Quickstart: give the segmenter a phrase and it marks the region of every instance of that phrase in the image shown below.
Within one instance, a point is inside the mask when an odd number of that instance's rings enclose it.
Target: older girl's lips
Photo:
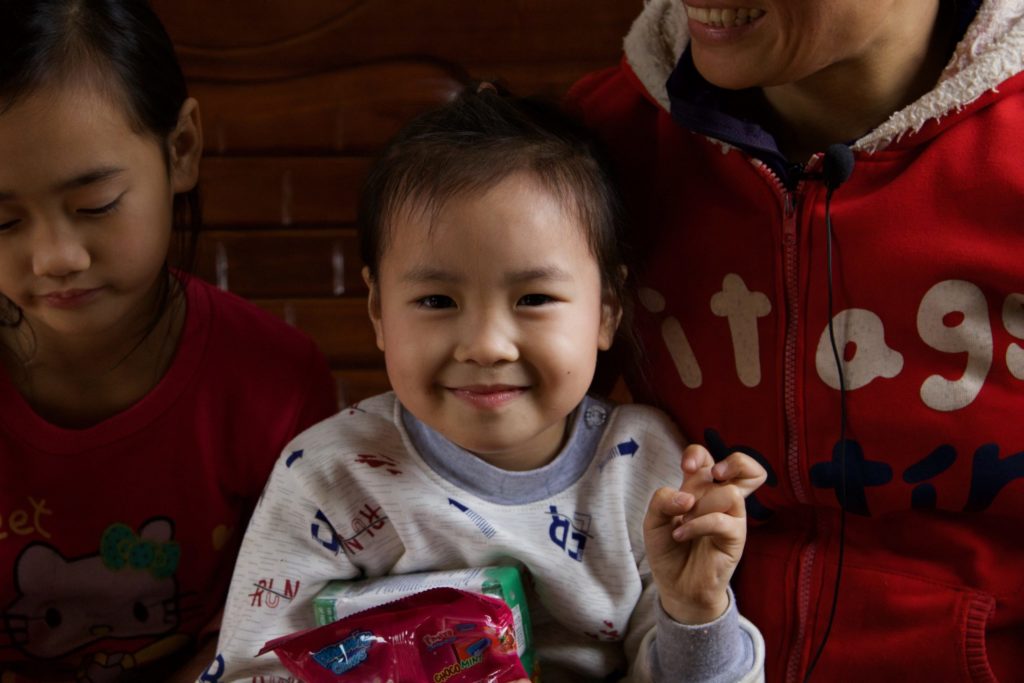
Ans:
[[[71,309],[80,307],[92,302],[96,299],[102,290],[102,288],[97,288],[81,289],[77,288],[49,292],[39,297],[48,305],[56,308]]]

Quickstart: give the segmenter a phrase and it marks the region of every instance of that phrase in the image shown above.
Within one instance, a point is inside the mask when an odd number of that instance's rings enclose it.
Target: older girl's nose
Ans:
[[[87,269],[91,263],[91,257],[80,232],[69,224],[58,222],[38,222],[33,228],[33,238],[31,242],[31,253],[33,273],[39,277],[47,277],[62,278]]]

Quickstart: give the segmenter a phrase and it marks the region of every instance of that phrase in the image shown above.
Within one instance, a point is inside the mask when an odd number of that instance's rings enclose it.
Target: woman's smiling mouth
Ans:
[[[714,8],[694,7],[687,4],[685,6],[688,18],[705,25],[721,28],[738,27],[750,23],[763,16],[764,11],[756,8]]]

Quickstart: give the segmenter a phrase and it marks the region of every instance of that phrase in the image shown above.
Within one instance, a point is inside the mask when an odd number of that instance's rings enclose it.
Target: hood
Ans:
[[[986,0],[955,50],[950,61],[932,90],[897,112],[854,144],[855,150],[876,151],[908,134],[916,132],[930,120],[939,119],[964,107],[1024,69],[1024,0]],[[624,49],[626,61],[649,95],[666,111],[671,110],[665,84],[689,41],[686,15],[681,0],[649,0],[624,40]]]

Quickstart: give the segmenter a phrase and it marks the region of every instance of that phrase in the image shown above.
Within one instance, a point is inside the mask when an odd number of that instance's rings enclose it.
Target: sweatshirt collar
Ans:
[[[514,472],[494,467],[479,457],[463,449],[401,408],[401,420],[410,440],[423,461],[437,474],[460,489],[490,502],[505,505],[525,504],[547,499],[569,488],[587,471],[594,457],[611,413],[611,406],[588,395],[567,420],[568,437],[565,444],[553,461],[536,470]]]

